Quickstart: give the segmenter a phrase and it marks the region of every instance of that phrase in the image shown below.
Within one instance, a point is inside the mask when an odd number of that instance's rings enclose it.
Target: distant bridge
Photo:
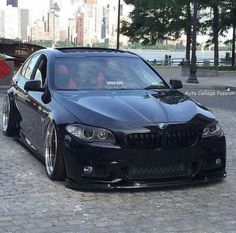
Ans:
[[[10,39],[0,38],[0,53],[5,54],[7,55],[15,58],[15,65],[18,66],[24,62],[27,58],[28,57],[36,51],[44,48],[44,47],[37,45],[28,43],[24,43],[20,41],[12,40]]]

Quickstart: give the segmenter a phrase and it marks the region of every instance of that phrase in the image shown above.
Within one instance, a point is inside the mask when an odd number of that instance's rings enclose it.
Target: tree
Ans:
[[[186,53],[185,58],[187,62],[190,62],[190,58],[191,46],[191,23],[192,19],[191,12],[191,7],[190,2],[186,4],[186,23],[185,27],[186,39]]]
[[[235,53],[236,33],[236,0],[226,0],[223,6],[222,13],[222,14],[224,17],[222,19],[222,25],[221,32],[222,34],[230,29],[232,29],[232,39],[225,42],[226,43],[231,43],[232,45],[232,56],[231,65],[234,66],[235,66]]]
[[[208,34],[211,38],[206,42],[208,47],[211,44],[215,45],[214,46],[214,66],[218,68],[219,62],[219,35],[223,35],[223,28],[225,23],[223,19],[225,16],[225,10],[222,10],[226,8],[226,1],[218,0],[209,0],[205,2],[204,2],[202,6],[203,10],[204,9],[206,8],[211,10],[209,16],[207,20],[201,24],[201,32],[203,33],[207,33],[210,28],[210,32]]]
[[[140,0],[124,0],[128,4],[133,4],[135,7],[134,11],[130,14],[132,22],[131,23],[123,21],[123,25],[121,31],[124,34],[129,37],[131,42],[135,42],[140,41],[144,44],[154,44],[158,41],[167,39],[172,40],[179,38],[184,31],[186,35],[186,51],[185,58],[187,62],[190,62],[191,40],[191,24],[192,20],[191,9],[191,1],[187,0],[152,0],[148,1]]]
[[[48,48],[52,47],[53,43],[53,41],[51,40],[37,40],[32,42],[35,44],[43,47],[48,47]]]
[[[55,46],[58,47],[75,47],[75,44],[73,42],[66,40],[62,41],[57,41]]]
[[[218,38],[220,29],[219,24],[219,9],[217,5],[218,4],[213,4],[213,10],[214,14],[213,19],[213,35],[214,51],[214,65],[217,66],[218,66],[219,62],[219,40]]]
[[[125,0],[126,3],[133,4],[135,7],[130,16],[132,21],[130,22],[122,21],[121,32],[125,35],[129,37],[131,42],[136,42],[141,41],[142,44],[147,45],[152,45],[156,43],[161,40],[174,40],[180,37],[182,31],[184,30],[188,32],[191,26],[189,23],[189,14],[186,18],[186,13],[188,8],[184,7],[183,2],[186,1],[175,0],[177,1],[167,0],[166,1],[160,0],[153,1],[135,0]],[[188,34],[188,41],[190,45],[190,33]],[[189,55],[185,55],[187,56],[189,61]],[[190,13],[190,10],[187,12]]]
[[[232,64],[231,62],[232,66],[235,66],[235,48],[236,34],[236,24],[234,21],[233,23],[233,29],[232,44]],[[236,15],[236,12],[235,13]]]
[[[232,45],[232,65],[235,66],[235,51],[236,29],[236,0],[156,0],[125,0],[126,3],[133,4],[135,8],[131,13],[131,22],[127,22],[123,21],[121,32],[125,35],[129,37],[131,42],[139,42],[150,45],[162,40],[174,40],[178,38],[184,30],[186,37],[186,53],[185,57],[188,62],[190,59],[190,54],[191,44],[195,39],[191,37],[201,30],[206,34],[211,28],[209,43],[214,43],[214,65],[218,67],[219,57],[219,35],[223,35],[227,31],[233,27]],[[211,9],[213,13],[213,17],[207,20],[203,18],[205,22],[194,20],[191,12],[193,7],[197,6],[197,16],[201,9]],[[191,65],[196,60],[193,53]],[[192,45],[193,52],[195,51],[194,45]],[[196,22],[193,26],[192,22]],[[191,66],[193,72],[193,66]]]
[[[219,36],[220,26],[219,15],[220,17],[219,8],[219,1],[215,0],[217,1],[212,0],[210,3],[211,6],[213,11],[213,20],[212,25],[213,35],[213,39],[212,39],[214,46],[214,66],[218,67],[219,61]]]
[[[232,5],[231,12],[231,22],[233,31],[232,36],[232,64],[231,62],[232,66],[235,66],[235,54],[236,50],[235,52],[236,35],[236,5],[235,1],[233,1],[231,7]]]

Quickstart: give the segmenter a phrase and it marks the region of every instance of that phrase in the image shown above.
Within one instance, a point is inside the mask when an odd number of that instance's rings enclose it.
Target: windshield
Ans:
[[[122,57],[82,57],[80,58],[60,58],[56,59],[55,63],[55,67],[54,84],[57,90],[83,90],[106,89],[153,89],[158,89],[169,88],[162,79],[144,62],[140,58]]]

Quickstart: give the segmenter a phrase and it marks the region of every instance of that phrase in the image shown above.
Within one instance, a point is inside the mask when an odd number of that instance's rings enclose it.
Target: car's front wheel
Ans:
[[[49,123],[49,124],[47,128],[45,141],[46,145],[45,150],[45,160],[46,172],[49,178],[53,180],[64,180],[66,176],[63,155],[61,149],[60,151],[59,139],[57,133],[56,127],[53,123]]]
[[[2,120],[3,132],[6,136],[13,136],[16,127],[15,126],[13,115],[13,104],[8,95],[6,95],[3,102]]]

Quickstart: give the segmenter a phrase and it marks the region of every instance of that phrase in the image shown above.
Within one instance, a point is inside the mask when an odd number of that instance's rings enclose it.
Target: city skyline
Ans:
[[[0,25],[0,37],[5,37],[11,39],[19,38],[25,41],[48,40],[52,40],[54,44],[58,41],[63,41],[67,40],[76,44],[91,45],[94,43],[101,43],[108,42],[109,45],[114,47],[116,41],[117,17],[113,17],[118,14],[118,2],[111,0],[106,1],[102,0],[72,0],[68,1],[58,0],[42,0],[40,3],[29,0],[12,0],[10,5],[10,0],[0,0],[0,19],[2,19]],[[27,32],[27,36],[22,36],[21,32],[18,31],[23,27],[23,23]],[[125,14],[122,18],[127,18],[130,11],[130,6],[126,6]],[[16,15],[13,20],[9,20],[9,15]],[[129,40],[123,36],[123,42],[127,42]],[[17,12],[22,12],[25,11],[25,15]],[[123,8],[123,0],[122,2],[122,10]],[[26,21],[28,25],[25,25]]]
[[[58,41],[63,41],[67,40],[76,44],[85,45],[90,45],[100,43],[108,42],[110,47],[114,47],[116,43],[117,19],[118,8],[118,1],[110,0],[105,1],[103,0],[41,0],[41,2],[29,0],[0,0],[0,37],[3,37],[11,39],[21,39],[24,41],[52,40],[54,44]],[[122,19],[129,20],[129,12],[134,8],[130,5],[127,5],[121,0],[122,10]],[[208,40],[208,36],[198,34],[198,42],[203,45]],[[179,39],[173,42],[170,41],[166,43],[176,43],[185,44],[185,38],[184,34]],[[219,37],[222,41],[231,38],[232,31],[229,31],[225,38]],[[122,35],[121,36],[121,43],[126,44],[128,43],[128,38]],[[12,17],[13,14],[17,17]]]

